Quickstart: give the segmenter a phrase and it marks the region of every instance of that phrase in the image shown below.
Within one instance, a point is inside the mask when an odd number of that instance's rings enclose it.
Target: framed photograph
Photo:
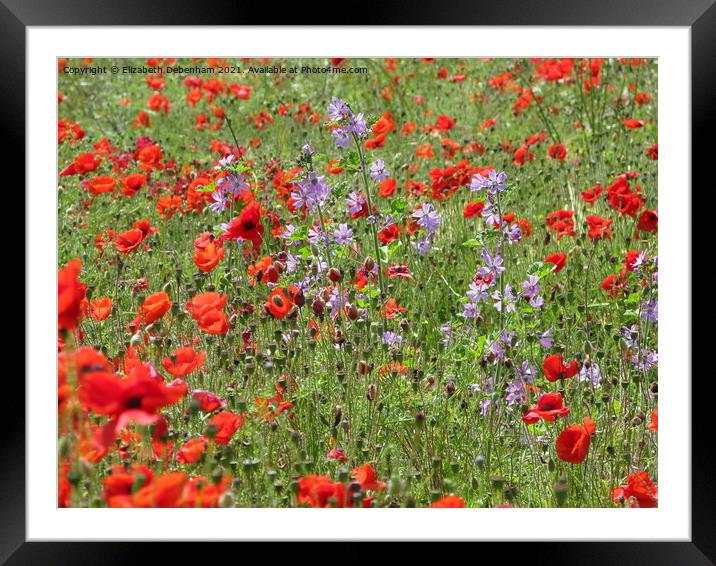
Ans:
[[[140,542],[361,541],[524,542],[508,548],[513,559],[585,564],[713,564],[716,559],[710,424],[692,420],[709,414],[707,385],[692,379],[691,282],[692,178],[708,161],[716,10],[710,0],[675,5],[634,0],[620,3],[502,2],[495,6],[419,4],[407,11],[382,6],[370,19],[351,25],[264,25],[263,7],[191,6],[2,1],[3,57],[8,88],[2,116],[12,163],[25,162],[26,379],[11,382],[3,439],[0,560],[8,564],[90,564],[138,561],[147,550]]]

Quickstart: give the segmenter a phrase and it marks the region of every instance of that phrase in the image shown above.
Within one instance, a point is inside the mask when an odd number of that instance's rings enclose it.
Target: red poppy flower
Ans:
[[[234,240],[239,239],[251,241],[253,243],[255,251],[258,251],[263,241],[264,226],[261,223],[260,204],[254,201],[243,209],[238,217],[232,220],[224,234],[220,237],[225,240]]]
[[[140,168],[148,172],[154,169],[162,169],[162,151],[160,145],[152,144],[143,147],[137,151],[135,158],[139,163]]]
[[[453,128],[455,124],[455,120],[446,115],[440,115],[437,119],[435,125],[435,129],[442,131],[446,131]]]
[[[168,373],[175,377],[184,377],[190,374],[204,365],[206,357],[205,352],[197,352],[190,346],[176,349],[171,356],[165,357],[162,361],[162,365]]]
[[[583,418],[583,425],[573,425],[563,430],[558,437],[556,441],[556,451],[559,458],[564,461],[574,464],[578,464],[584,461],[587,457],[590,445],[590,436],[595,433],[595,423],[589,418]]]
[[[627,129],[634,129],[643,127],[645,124],[644,122],[640,120],[627,118],[623,122]]]
[[[117,180],[110,176],[102,175],[97,177],[83,181],[82,185],[94,196],[104,193],[114,191],[117,184]]]
[[[617,504],[628,503],[630,507],[645,508],[655,508],[658,504],[658,486],[651,479],[646,471],[638,471],[627,476],[627,484],[615,488],[612,492],[612,500]]]
[[[554,144],[549,147],[548,152],[549,157],[553,159],[562,160],[566,158],[567,154],[567,150],[563,144]]]
[[[192,299],[185,304],[186,308],[193,319],[199,321],[203,315],[213,310],[219,310],[223,309],[228,299],[226,295],[215,292],[206,292],[194,296]]]
[[[138,248],[144,240],[145,236],[144,232],[138,228],[133,228],[125,232],[117,234],[115,238],[115,247],[117,251],[124,254],[128,254]]]
[[[139,310],[143,322],[148,326],[163,316],[171,307],[171,301],[166,292],[161,291],[148,296],[145,299]]]
[[[200,271],[207,273],[212,271],[224,257],[224,251],[222,241],[214,239],[212,235],[209,240],[203,242],[199,246],[195,240],[193,262]]]
[[[145,175],[138,173],[133,173],[122,179],[122,191],[124,195],[130,197],[136,195],[142,187],[146,185],[147,181],[147,177]]]
[[[280,275],[277,267],[273,263],[271,256],[265,256],[254,264],[249,266],[246,273],[250,276],[249,283],[255,286],[257,282],[266,283],[276,283],[278,280]]]
[[[214,309],[209,311],[202,315],[198,322],[199,329],[208,334],[218,335],[227,333],[229,329],[228,326],[228,316],[222,311]]]
[[[364,147],[369,150],[383,148],[385,143],[385,135],[381,134],[375,137],[367,139],[364,143]]]
[[[454,495],[450,495],[437,500],[430,505],[430,508],[464,508],[466,507],[465,503],[463,499],[459,497]]]
[[[658,432],[658,408],[652,412],[651,416],[651,420],[647,427],[650,431]]]
[[[58,325],[60,329],[65,329],[72,330],[76,327],[82,315],[81,303],[84,298],[87,287],[79,280],[79,276],[82,265],[81,260],[77,259],[73,259],[67,263],[67,265],[58,271]]]
[[[637,226],[637,229],[641,231],[648,232],[658,232],[658,214],[656,210],[646,210],[641,213]]]
[[[614,297],[623,291],[625,291],[626,283],[626,270],[624,270],[618,274],[612,274],[608,276],[601,282],[600,287],[603,290],[608,292],[610,297]]]
[[[208,445],[208,440],[203,437],[191,439],[182,445],[177,452],[175,457],[177,462],[184,464],[196,463],[200,460]]]
[[[195,390],[192,394],[192,398],[198,402],[200,410],[207,412],[212,412],[217,409],[226,407],[226,402],[217,395],[211,392],[204,390]]]
[[[333,461],[346,462],[350,459],[344,454],[343,450],[334,448],[329,451],[326,456],[326,459]]]
[[[552,253],[544,259],[545,263],[549,263],[554,264],[553,272],[557,272],[561,271],[564,267],[566,263],[567,259],[567,255],[563,253]]]
[[[564,406],[562,397],[560,393],[546,393],[541,395],[538,399],[538,403],[528,409],[522,419],[527,424],[533,424],[543,419],[549,422],[553,422],[558,418],[566,415],[570,413],[570,409]]]
[[[389,197],[393,195],[397,187],[397,181],[392,178],[388,178],[383,180],[380,184],[378,193],[380,197],[385,198]]]
[[[588,237],[591,239],[601,239],[605,238],[610,239],[612,231],[609,228],[613,221],[592,215],[588,215],[586,218],[586,222],[588,226]]]
[[[291,311],[293,307],[293,302],[283,288],[275,288],[270,294],[265,304],[266,309],[274,318],[281,319],[287,316]]]
[[[246,419],[246,416],[233,413],[229,411],[223,411],[213,416],[209,421],[209,424],[213,425],[217,430],[216,434],[213,439],[216,444],[223,445],[228,444],[235,432],[242,427]]]
[[[372,126],[371,130],[374,135],[383,135],[389,133],[395,129],[396,125],[391,112],[384,112],[382,116]]]
[[[471,201],[466,204],[463,209],[463,218],[473,218],[480,215],[483,212],[485,205],[484,201]]]
[[[563,362],[563,358],[561,354],[553,354],[547,356],[543,362],[543,372],[548,381],[555,382],[560,379],[564,379],[571,378],[577,374],[579,370],[579,365],[574,359],[566,365]]]
[[[173,472],[162,475],[153,482],[133,494],[127,506],[142,508],[172,508],[179,507],[183,491],[189,479],[187,475],[181,472]]]
[[[384,491],[386,487],[386,483],[378,480],[376,472],[374,468],[371,464],[365,464],[356,468],[352,471],[351,476],[360,484],[362,489],[366,491],[375,491],[380,492]]]
[[[296,501],[299,506],[304,505],[308,505],[313,508],[324,508],[333,507],[342,508],[351,506],[351,502],[344,482],[333,482],[330,477],[312,474],[298,479],[298,491],[296,497]]]
[[[557,239],[560,239],[564,236],[576,236],[574,220],[574,210],[560,210],[547,214],[546,224],[557,234]]]
[[[383,229],[378,233],[378,237],[380,241],[384,244],[388,244],[398,239],[399,235],[401,231],[401,227],[396,224],[391,224],[391,225]]]
[[[89,304],[89,313],[92,319],[92,320],[99,321],[105,320],[110,315],[112,307],[112,299],[104,297],[102,298],[93,299]]]
[[[591,188],[584,191],[580,193],[582,199],[589,204],[594,204],[599,197],[603,191],[603,187],[599,184]]]
[[[124,379],[107,371],[95,371],[85,375],[79,389],[80,400],[84,407],[100,415],[110,416],[111,420],[94,434],[94,441],[100,447],[109,448],[121,430],[130,422],[136,422],[143,425],[157,424],[162,417],[156,411],[163,407],[177,402],[189,392],[186,384],[181,379],[167,384],[150,364],[137,364]]]

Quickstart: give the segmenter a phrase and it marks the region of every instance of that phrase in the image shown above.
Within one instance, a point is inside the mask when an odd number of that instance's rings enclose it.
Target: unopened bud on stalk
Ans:
[[[329,280],[335,283],[341,282],[343,278],[342,275],[341,271],[336,268],[331,268],[328,272],[328,276]]]
[[[375,384],[370,384],[367,389],[366,396],[369,401],[374,401],[376,397],[377,393],[377,389]]]
[[[321,300],[318,298],[316,298],[311,305],[313,313],[317,316],[323,316],[324,309],[325,307],[325,303]]]

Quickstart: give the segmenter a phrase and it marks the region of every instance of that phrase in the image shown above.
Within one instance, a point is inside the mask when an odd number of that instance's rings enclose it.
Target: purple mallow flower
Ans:
[[[507,189],[506,185],[504,183],[507,179],[507,174],[504,172],[496,172],[495,170],[491,170],[486,177],[478,173],[473,178],[470,185],[471,192],[478,191],[482,189],[487,189],[488,193],[493,194],[497,192],[501,192]]]
[[[398,345],[403,342],[403,338],[399,335],[391,331],[386,331],[383,335],[383,342],[390,346]]]
[[[330,194],[332,188],[325,183],[325,177],[319,176],[314,172],[310,172],[306,178],[296,183],[298,190],[291,193],[291,197],[295,200],[294,206],[298,209],[305,207],[310,211],[312,211],[323,204]]]
[[[655,323],[658,322],[658,299],[653,299],[647,302],[646,302],[641,305],[641,312],[640,314],[641,318],[649,322]]]
[[[600,367],[597,363],[593,362],[583,363],[578,376],[579,381],[590,381],[593,387],[599,387],[601,378],[601,371]]]
[[[353,231],[349,228],[347,224],[340,224],[338,229],[334,231],[333,236],[334,234],[335,242],[340,245],[351,243],[353,235]]]
[[[441,217],[430,203],[425,203],[412,213],[412,217],[417,219],[416,223],[429,233],[431,234],[435,232],[440,225],[441,221]]]
[[[385,168],[385,164],[383,160],[379,159],[370,166],[370,178],[377,181],[382,181],[389,177],[389,171]]]

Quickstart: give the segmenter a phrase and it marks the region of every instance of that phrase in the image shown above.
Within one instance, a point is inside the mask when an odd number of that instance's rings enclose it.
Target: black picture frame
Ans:
[[[644,26],[688,26],[691,31],[692,125],[692,185],[711,186],[712,136],[715,121],[712,98],[716,83],[712,56],[716,54],[716,0],[601,0],[597,3],[586,0],[502,0],[462,2],[439,3],[419,1],[355,5],[355,15],[337,16],[335,3],[305,3],[301,12],[309,11],[328,25],[348,21],[352,24],[419,25]],[[0,112],[5,141],[4,160],[16,164],[15,171],[25,171],[20,165],[32,157],[25,153],[25,75],[33,70],[26,69],[25,34],[27,26],[156,25],[278,25],[274,9],[269,12],[263,3],[241,3],[217,0],[207,4],[197,2],[176,4],[168,0],[109,2],[105,0],[0,0],[0,54],[5,87]],[[694,395],[692,399],[692,542],[556,542],[505,544],[496,551],[511,562],[596,565],[613,564],[687,564],[716,564],[716,537],[713,441],[713,425],[708,422],[714,406],[708,394],[698,394],[698,385],[711,389],[711,372],[692,380]],[[17,374],[5,374],[3,388],[5,401],[0,429],[0,563],[16,566],[22,564],[114,564],[144,561],[149,543],[97,543],[25,542],[25,423],[24,384]],[[160,549],[166,563],[180,557],[181,561],[217,559],[217,550],[176,544]],[[690,379],[691,356],[684,362],[684,374],[669,378]],[[285,7],[280,9],[287,25],[295,15]],[[683,186],[669,190],[688,191],[688,178]],[[691,230],[691,218],[685,219],[685,229]],[[23,172],[14,187],[25,183]],[[25,201],[25,214],[31,213]]]

